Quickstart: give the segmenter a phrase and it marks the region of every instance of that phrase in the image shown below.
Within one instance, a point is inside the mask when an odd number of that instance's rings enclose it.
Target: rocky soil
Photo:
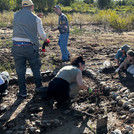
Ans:
[[[114,58],[115,54],[119,48],[123,45],[128,43],[134,51],[133,45],[134,37],[134,32],[117,33],[107,28],[105,30],[103,26],[83,26],[79,33],[74,33],[74,29],[77,27],[71,27],[71,31],[68,44],[68,48],[72,57],[76,55],[81,54],[86,60],[86,67],[83,73],[83,77],[84,83],[94,89],[98,90],[100,91],[89,94],[85,91],[81,90],[78,97],[72,100],[69,107],[65,107],[57,108],[56,105],[51,102],[46,101],[36,94],[34,90],[35,86],[33,82],[32,76],[27,75],[27,89],[29,96],[25,99],[16,98],[16,94],[18,90],[17,79],[16,74],[14,70],[14,64],[13,59],[11,53],[11,43],[4,41],[10,37],[3,34],[1,34],[1,41],[2,43],[0,51],[0,68],[1,72],[5,67],[10,72],[11,78],[8,95],[0,98],[0,134],[69,134],[101,134],[105,133],[114,134],[133,134],[134,128],[134,78],[129,74],[125,72],[120,72],[117,74],[114,73],[116,66],[116,62]],[[57,44],[58,40],[58,32],[54,32],[48,31],[48,36],[51,41],[50,46],[46,47],[46,52],[44,53],[40,51],[42,66],[41,70],[43,77],[43,85],[47,86],[50,79],[56,74],[57,70],[63,66],[61,59],[61,55],[59,47]],[[110,62],[109,66],[104,65],[105,61]],[[8,29],[3,30],[12,32],[12,30]],[[65,64],[71,64],[69,62]]]

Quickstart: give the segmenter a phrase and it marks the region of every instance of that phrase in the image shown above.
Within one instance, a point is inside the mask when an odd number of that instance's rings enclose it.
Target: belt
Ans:
[[[21,45],[23,44],[17,45],[19,44],[12,44],[15,46],[20,46],[18,47],[23,46],[30,46],[34,44],[30,43],[29,44],[25,44]]]

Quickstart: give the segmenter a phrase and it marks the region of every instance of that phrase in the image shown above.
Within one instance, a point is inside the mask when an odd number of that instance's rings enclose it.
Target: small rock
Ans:
[[[111,134],[122,134],[120,130],[117,129],[113,131],[112,130]]]
[[[124,87],[120,89],[120,92],[125,92],[127,89],[127,87]]]
[[[134,101],[133,99],[129,99],[128,102],[133,103]]]
[[[5,112],[7,110],[7,106],[5,105],[0,108],[0,112]]]
[[[34,127],[36,123],[32,121],[31,123]]]
[[[111,95],[114,100],[115,98],[119,95],[113,92],[112,93]]]
[[[121,100],[121,96],[118,96],[114,99],[117,101]]]
[[[122,134],[129,134],[129,131],[125,129],[123,129],[122,132]]]
[[[95,111],[95,109],[91,107],[92,108],[88,108],[87,113],[94,113]]]
[[[105,96],[109,96],[111,87],[107,86],[103,89],[103,93]]]
[[[124,119],[128,116],[124,115],[123,115],[119,118]]]
[[[123,97],[123,100],[128,101],[128,98],[127,97]]]
[[[118,104],[122,106],[126,101],[122,99],[118,101]]]
[[[40,129],[37,129],[35,132],[35,134],[40,134],[41,133]]]
[[[127,101],[123,103],[123,108],[129,108],[130,102]],[[125,100],[124,99],[124,101],[125,101]]]
[[[125,94],[129,94],[130,92],[130,90],[128,89],[123,93]]]
[[[130,108],[129,111],[129,112],[134,113],[134,108]]]
[[[130,93],[130,95],[128,97],[129,99],[134,98],[134,92]]]
[[[134,134],[133,131],[129,131],[129,133],[127,134]]]
[[[133,131],[133,128],[131,126],[127,125],[126,128],[126,130]]]
[[[36,128],[35,127],[31,127],[29,128],[31,132],[35,132]]]
[[[127,94],[123,94],[122,97],[124,97],[128,98],[128,95]]]
[[[116,105],[118,103],[116,101],[112,101],[111,104],[112,105]]]
[[[41,125],[41,121],[37,120],[35,122],[37,126],[40,126]]]

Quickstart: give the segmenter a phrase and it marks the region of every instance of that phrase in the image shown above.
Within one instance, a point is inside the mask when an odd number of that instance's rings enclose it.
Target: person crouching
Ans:
[[[50,81],[48,88],[48,92],[47,96],[50,100],[52,98],[57,101],[58,106],[59,105],[63,103],[68,101],[69,99],[77,96],[79,92],[80,89],[88,90],[89,89],[82,81],[82,72],[84,69],[85,65],[85,61],[84,61],[82,56],[76,56],[72,61],[71,65],[68,65],[60,69],[56,76]]]

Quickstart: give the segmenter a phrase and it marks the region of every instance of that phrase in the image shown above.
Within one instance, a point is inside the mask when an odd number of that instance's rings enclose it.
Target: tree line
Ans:
[[[71,6],[71,4],[75,3],[80,2],[92,5],[95,7],[98,7],[100,9],[105,9],[110,8],[116,6],[123,6],[121,5],[128,6],[134,6],[134,0],[33,0],[33,1],[35,5],[35,10],[42,11],[52,11],[53,7],[55,4],[59,4],[63,6]],[[0,11],[7,10],[17,10],[21,8],[21,4],[22,0],[0,0]]]

